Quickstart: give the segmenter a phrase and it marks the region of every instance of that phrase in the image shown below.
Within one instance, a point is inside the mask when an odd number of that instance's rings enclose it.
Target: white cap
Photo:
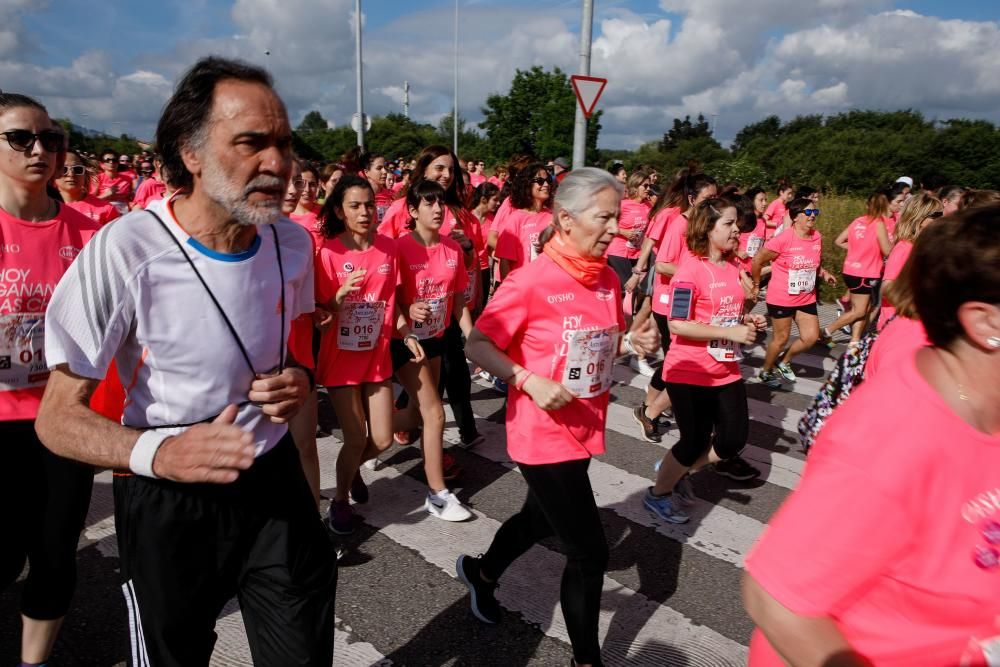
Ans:
[[[896,183],[903,183],[912,188],[913,186],[913,178],[906,176],[900,176],[896,181]]]

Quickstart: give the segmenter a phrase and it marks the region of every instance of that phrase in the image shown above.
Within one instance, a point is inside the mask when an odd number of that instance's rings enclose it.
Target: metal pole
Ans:
[[[580,54],[578,74],[585,76],[590,76],[591,45],[593,16],[593,0],[583,0],[583,10],[580,39]],[[572,167],[575,169],[585,166],[587,128],[587,120],[578,103],[576,107]]]
[[[408,81],[404,81],[404,92],[403,105],[404,117],[408,119],[409,117],[409,85]]]
[[[455,0],[454,25],[454,89],[453,112],[453,152],[458,156],[458,51],[459,37],[458,28],[459,24],[458,19],[458,0]]]
[[[361,7],[361,0],[355,0],[356,61],[356,84],[357,106],[358,122],[357,131],[357,145],[363,148],[365,137],[365,124],[363,98],[362,48],[362,30]]]

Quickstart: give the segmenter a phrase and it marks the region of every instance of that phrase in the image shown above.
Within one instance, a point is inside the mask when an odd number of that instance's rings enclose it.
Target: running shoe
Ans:
[[[331,529],[335,534],[343,536],[349,535],[354,532],[354,514],[353,510],[347,501],[335,501],[331,502],[328,512],[328,523]]]
[[[464,554],[459,556],[456,562],[456,573],[459,580],[468,587],[471,597],[471,610],[475,617],[484,623],[495,624],[501,620],[501,612],[500,607],[495,597],[496,583],[486,583],[480,578],[481,558],[475,558]]]
[[[844,314],[848,308],[850,303],[849,296],[846,302],[841,298],[837,302],[836,314],[835,319],[839,319]],[[839,329],[846,335],[851,335],[851,324],[846,324]]]
[[[655,374],[655,370],[644,358],[633,355],[629,362],[629,367],[634,371],[645,377],[651,377]]]
[[[715,463],[715,469],[717,473],[721,475],[736,481],[748,481],[760,477],[761,471],[749,464],[746,460],[739,456],[733,458]]]
[[[444,480],[449,481],[456,479],[460,475],[462,468],[455,459],[454,456],[447,452],[443,452],[442,457],[442,471]]]
[[[455,522],[459,522],[467,520],[472,517],[472,513],[465,507],[462,504],[456,496],[449,491],[446,490],[438,494],[434,494],[428,493],[425,502],[425,508],[432,516],[446,521]]]
[[[485,441],[485,436],[477,432],[471,439],[467,440],[464,438],[460,438],[459,446],[464,449],[469,449],[475,446],[480,444]]]
[[[501,393],[507,394],[508,390],[508,385],[504,380],[499,377],[495,377],[493,381],[493,385],[496,390]]]
[[[367,503],[369,499],[369,490],[363,478],[359,468],[352,482],[350,490],[350,496],[356,503],[363,504]]]
[[[661,437],[658,431],[657,422],[648,418],[645,413],[645,405],[643,404],[633,409],[633,418],[640,427],[640,433],[642,438],[648,442],[655,443],[661,442]]]
[[[777,364],[775,368],[786,381],[794,382],[798,379],[789,363],[785,362]]]
[[[825,327],[821,327],[819,333],[818,340],[820,344],[825,345],[829,348],[834,348],[836,344],[831,335]]]
[[[780,389],[782,386],[774,370],[769,371],[761,370],[757,376],[759,382],[772,389]]]
[[[653,495],[651,486],[644,497],[643,504],[646,509],[660,519],[669,523],[680,524],[688,522],[691,518],[682,512],[675,506],[674,497],[670,494],[661,496]]]
[[[678,482],[675,487],[672,495],[679,506],[690,507],[696,503],[697,499],[693,489],[689,474],[685,474]]]

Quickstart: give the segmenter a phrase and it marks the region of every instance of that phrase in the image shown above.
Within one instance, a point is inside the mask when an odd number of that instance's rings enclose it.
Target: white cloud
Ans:
[[[598,107],[604,110],[601,145],[633,147],[660,137],[675,116],[717,113],[717,135],[730,138],[744,125],[774,112],[786,119],[802,113],[834,113],[851,108],[916,108],[931,117],[974,116],[1000,120],[1000,79],[995,68],[1000,59],[1000,26],[995,22],[944,20],[907,11],[887,11],[891,0],[753,0],[659,0],[663,14],[635,14],[618,4],[596,16],[591,73],[610,80]],[[11,17],[0,30],[0,81],[3,87],[41,96],[56,115],[87,115],[87,120],[103,128],[114,121],[123,129],[148,138],[176,77],[200,56],[212,53],[246,59],[271,69],[294,123],[313,108],[338,125],[346,124],[355,110],[352,0],[234,0],[230,12],[236,34],[221,38],[164,40],[162,50],[145,53],[129,63],[94,49],[58,66],[35,64],[30,45],[36,37],[23,31],[19,17],[38,8],[36,0],[0,0],[0,14]],[[557,66],[570,73],[577,69],[577,3],[539,2],[532,6],[464,1],[461,10],[459,112],[473,124],[481,119],[480,109],[489,93],[506,91],[517,68]],[[453,71],[452,7],[450,3],[431,9],[408,9],[391,22],[364,31],[366,113],[402,112],[402,85],[409,80],[411,118],[436,124],[451,108]]]

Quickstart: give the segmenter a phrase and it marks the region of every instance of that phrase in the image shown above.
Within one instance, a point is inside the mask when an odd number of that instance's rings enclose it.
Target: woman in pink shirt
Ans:
[[[413,352],[405,347],[402,333],[390,343],[393,367],[409,398],[406,408],[396,413],[395,432],[404,432],[421,426],[425,474],[430,489],[423,506],[431,515],[447,521],[461,521],[471,518],[471,513],[448,489],[444,481],[443,444],[444,413],[438,388],[441,371],[441,357],[447,347],[444,336],[454,315],[462,334],[468,336],[472,328],[471,314],[465,300],[468,277],[463,264],[463,251],[453,239],[440,233],[446,207],[446,193],[439,183],[424,178],[408,188],[406,198],[407,207],[413,221],[413,231],[397,239],[398,259],[398,282],[396,298],[400,308],[407,317],[412,335],[418,339],[427,357],[422,362],[411,358]],[[464,377],[469,378],[466,366]]]
[[[309,162],[297,159],[299,172],[295,186],[299,190],[300,194],[295,210],[287,215],[290,219],[309,231],[313,239],[315,251],[323,244],[322,226],[318,219],[320,207],[317,203],[317,199],[320,185],[320,174]]]
[[[643,171],[637,171],[630,175],[626,184],[626,197],[622,200],[618,233],[608,250],[608,263],[618,276],[623,290],[633,275],[632,270],[636,265],[640,253],[645,230],[647,225],[650,208],[646,201],[650,183],[648,175]]]
[[[118,172],[119,165],[117,153],[111,149],[104,149],[101,154],[101,172],[98,176],[95,186],[96,197],[112,204],[122,214],[128,212],[128,202],[132,199],[133,187],[132,179]]]
[[[494,245],[490,246],[487,240],[480,254],[480,284],[481,294],[480,301],[484,303],[491,290],[491,278],[493,271],[494,254],[496,237],[491,233],[496,212],[499,205],[499,187],[491,182],[485,182],[477,186],[470,201],[470,210],[479,222],[482,237],[485,241],[490,238],[494,238]]]
[[[538,237],[551,221],[551,203],[555,188],[551,175],[542,163],[533,163],[522,170],[512,179],[510,192],[511,212],[507,217],[498,233],[495,255],[499,260],[501,281],[513,271],[528,264],[539,255]]]
[[[777,197],[767,207],[763,216],[766,226],[768,239],[775,235],[775,230],[783,223],[788,212],[787,205],[793,198],[794,192],[793,186],[783,179],[778,181],[777,190]]]
[[[332,321],[321,340],[316,377],[317,383],[327,387],[343,436],[343,445],[338,455],[336,467],[337,486],[328,516],[331,529],[341,535],[353,533],[353,512],[349,500],[364,504],[370,496],[359,469],[363,462],[374,458],[392,444],[393,424],[392,363],[389,344],[395,331],[402,336],[401,343],[418,364],[423,360],[423,351],[417,337],[411,333],[396,299],[398,260],[396,242],[376,233],[374,195],[368,180],[349,173],[343,177],[326,200],[321,215],[325,241],[316,259],[316,301],[332,313]]]
[[[717,195],[718,187],[714,177],[701,173],[690,173],[684,170],[675,181],[668,196],[669,200],[679,201],[679,213],[671,219],[662,233],[662,239],[655,258],[655,272],[652,296],[652,315],[660,334],[662,352],[666,355],[672,342],[668,321],[670,299],[669,284],[673,275],[691,254],[687,246],[688,215],[700,203]],[[650,442],[661,442],[660,416],[672,406],[662,375],[654,373],[647,388],[646,401],[633,411],[633,417],[639,425],[641,437]]]
[[[377,222],[381,222],[386,212],[395,198],[393,192],[387,185],[387,173],[385,157],[379,154],[361,151],[358,157],[358,162],[361,169],[361,175],[367,179],[373,190],[375,199]]]
[[[882,298],[877,328],[881,329],[895,313],[893,305],[886,297],[886,290],[898,277],[913,248],[913,244],[922,229],[931,222],[943,216],[941,201],[927,192],[923,192],[910,198],[904,205],[895,229],[896,241],[886,261],[881,287]]]
[[[622,337],[625,327],[618,279],[606,263],[606,252],[617,231],[621,187],[605,170],[583,168],[571,171],[561,184],[554,203],[553,223],[541,237],[542,256],[505,279],[479,319],[469,339],[468,354],[475,363],[508,382],[507,448],[529,488],[522,510],[502,524],[482,558],[461,555],[456,564],[459,579],[470,588],[473,615],[485,623],[498,623],[502,613],[493,592],[506,569],[539,540],[554,535],[562,542],[568,557],[561,588],[561,604],[577,666],[601,665],[598,623],[608,549],[587,470],[591,457],[604,453],[606,420],[614,357],[640,349],[651,353],[658,343],[656,332],[649,323],[644,330]]]
[[[814,444],[800,484],[772,520],[746,560],[744,596],[747,611],[758,627],[750,643],[750,667],[821,665],[871,665],[882,667],[994,666],[1000,645],[1000,388],[1000,238],[1000,206],[966,210],[924,230],[916,240],[908,269],[916,309],[933,346],[918,348],[870,377],[832,414]]]
[[[338,181],[345,174],[345,167],[341,162],[327,163],[321,170],[321,181],[324,194],[324,198],[330,196]]]
[[[770,265],[772,270],[766,296],[767,311],[772,320],[773,332],[758,379],[772,389],[782,388],[777,373],[790,382],[795,382],[797,378],[789,363],[794,356],[812,347],[819,335],[819,323],[817,306],[817,279],[826,280],[828,284],[835,284],[836,278],[821,267],[822,237],[816,229],[816,218],[820,212],[809,199],[795,199],[787,206],[793,225],[781,234],[768,240],[754,258],[752,269],[752,298],[756,301],[760,291],[761,276],[765,266]],[[793,317],[800,337],[785,350],[790,336]],[[783,360],[776,363],[780,354]]]
[[[289,422],[289,429],[298,450],[305,477],[311,489],[317,509],[320,503],[320,478],[317,442],[318,408],[318,393],[315,386],[298,412]],[[329,315],[319,306],[314,312],[301,315],[292,321],[289,330],[288,348],[291,355],[298,363],[314,372],[316,367],[314,353],[314,336],[319,336],[314,322],[320,322]],[[282,204],[282,214],[291,217],[299,203],[305,181],[301,178],[302,172],[302,163],[298,160],[292,160],[293,169]],[[311,231],[315,245],[318,232],[314,227]]]
[[[762,188],[757,187],[749,189],[745,196],[752,202],[753,212],[756,222],[753,228],[745,232],[741,232],[739,245],[736,255],[745,271],[751,272],[753,259],[766,240],[767,230],[766,223],[763,216],[767,205],[766,194]],[[769,274],[769,269],[765,269],[762,280]]]
[[[87,162],[74,150],[67,150],[66,159],[61,176],[55,179],[55,184],[65,204],[102,226],[121,216],[118,210],[108,202],[97,198],[90,194],[87,184],[90,178]]]
[[[650,488],[643,500],[644,506],[658,518],[671,523],[683,523],[690,520],[680,507],[693,501],[689,485],[676,486],[688,473],[714,463],[725,462],[742,469],[744,480],[760,475],[738,456],[746,443],[749,425],[746,391],[739,367],[742,356],[741,345],[752,343],[767,323],[763,315],[746,315],[747,302],[740,268],[735,256],[739,241],[738,208],[724,198],[709,198],[691,209],[686,238],[692,256],[678,268],[670,283],[669,331],[674,338],[666,354],[662,374],[680,433],[680,440],[661,460],[655,485]]]
[[[872,295],[878,292],[884,265],[884,259],[892,250],[892,243],[889,237],[890,201],[890,191],[879,191],[868,198],[865,215],[855,219],[838,235],[835,244],[847,251],[843,266],[843,280],[850,294],[850,309],[821,331],[822,339],[831,341],[831,332],[843,326],[851,326],[851,344],[856,345],[864,332],[871,309]]]
[[[4,482],[0,486],[0,512],[5,532],[0,548],[0,591],[4,591],[19,578],[27,561],[29,568],[20,597],[21,626],[20,657],[22,664],[45,664],[70,604],[75,587],[77,546],[89,506],[94,470],[89,466],[52,454],[37,438],[35,422],[49,375],[45,352],[45,313],[53,290],[82,248],[98,230],[100,225],[48,195],[47,185],[62,174],[67,144],[66,134],[37,100],[16,93],[0,92],[0,294],[0,332],[0,437],[3,449]]]

